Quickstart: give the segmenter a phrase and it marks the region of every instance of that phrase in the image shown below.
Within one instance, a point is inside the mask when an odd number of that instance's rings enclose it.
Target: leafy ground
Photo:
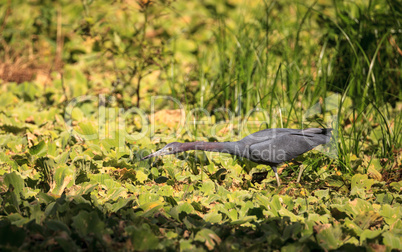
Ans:
[[[0,251],[74,250],[93,251],[193,250],[208,251],[257,250],[293,251],[328,250],[402,251],[402,174],[401,33],[402,11],[396,0],[363,2],[323,1],[300,3],[289,1],[272,2],[206,1],[167,2],[131,1],[107,4],[101,1],[42,2],[8,1],[1,5],[0,122]],[[193,152],[141,162],[140,158],[172,141],[230,141],[267,127],[320,127],[334,127],[334,137],[327,146],[309,152],[279,168],[282,186],[277,188],[273,171],[260,183],[252,183],[252,173],[269,169],[225,154]],[[300,182],[296,182],[300,167],[304,167]]]

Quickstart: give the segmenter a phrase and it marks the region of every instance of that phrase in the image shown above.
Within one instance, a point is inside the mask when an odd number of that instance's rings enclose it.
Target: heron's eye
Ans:
[[[169,152],[173,150],[172,147],[168,147],[167,150],[168,152],[169,150]]]

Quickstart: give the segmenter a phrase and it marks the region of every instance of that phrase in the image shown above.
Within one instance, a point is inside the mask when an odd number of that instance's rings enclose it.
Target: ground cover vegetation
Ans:
[[[402,55],[402,8],[398,0],[346,1],[240,1],[234,0],[206,1],[101,1],[1,0],[0,8],[0,251],[30,250],[69,251],[142,251],[146,250],[181,251],[280,251],[350,251],[402,251],[402,101],[401,83]],[[334,127],[333,139],[328,145],[309,152],[279,168],[282,185],[278,188],[272,171],[259,183],[251,183],[252,173],[269,169],[228,155],[213,153],[191,152],[155,160],[140,161],[141,157],[173,141],[233,141],[258,130],[276,128]],[[296,182],[300,167],[304,169],[300,183]]]

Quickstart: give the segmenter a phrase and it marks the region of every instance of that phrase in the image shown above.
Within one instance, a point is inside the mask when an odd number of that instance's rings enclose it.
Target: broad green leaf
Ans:
[[[38,200],[39,198],[39,203],[45,204],[48,205],[56,200],[54,197],[46,193],[40,192],[39,192],[37,196]]]
[[[308,215],[308,220],[309,220],[313,221],[318,224],[321,223],[319,224],[324,224],[328,223],[329,216],[325,215],[322,215],[313,213]]]
[[[184,212],[188,214],[193,213],[194,209],[194,207],[190,204],[186,202],[183,203],[179,204],[178,203],[177,209],[179,213]]]
[[[159,184],[164,183],[166,183],[169,179],[169,178],[162,176],[159,177],[154,180],[154,181]]]
[[[392,231],[393,233],[400,234],[402,235],[402,220],[400,219],[398,220],[394,223],[393,224],[392,226],[391,224],[390,231]]]
[[[99,139],[98,132],[93,123],[89,122],[81,122],[78,124],[79,128],[77,129],[77,133],[80,135],[78,136],[86,140],[97,140]]]
[[[370,228],[368,227],[374,226],[378,224],[381,224],[383,220],[381,216],[377,212],[373,211],[366,211],[368,212],[363,212],[355,216],[354,220],[352,220],[364,230]]]
[[[50,229],[56,232],[64,231],[65,232],[69,235],[71,234],[71,232],[67,225],[63,222],[58,220],[49,220],[45,222],[45,225]]]
[[[281,208],[282,208],[279,196],[278,195],[274,195],[269,205],[268,204],[269,210],[269,211],[273,213],[275,216],[279,216],[279,213],[278,213]]]
[[[229,211],[228,209],[228,213],[227,211],[229,218],[233,221],[231,222],[238,220],[239,216],[238,217],[238,213],[236,209],[230,209]]]
[[[121,209],[125,207],[129,204],[135,199],[131,198],[119,198],[116,203],[112,204],[108,204],[111,206],[107,207],[110,212],[115,213]]]
[[[37,87],[33,83],[25,82],[21,84],[20,84],[17,89],[18,89],[18,94],[20,97],[26,101],[34,101],[36,95],[38,91]]]
[[[56,185],[52,191],[53,194],[60,195],[63,193],[64,189],[68,187],[73,185],[74,181],[74,171],[70,168],[72,167],[65,165],[63,165],[57,168],[54,176],[54,180]]]
[[[304,217],[300,216],[298,216],[294,214],[288,210],[284,208],[282,208],[277,212],[279,213],[281,217],[289,217],[293,223],[294,222],[298,221],[302,222],[304,221]]]
[[[86,212],[88,211],[80,211],[78,215],[72,217],[72,228],[73,226],[75,230],[81,237],[85,237],[88,235],[92,233],[93,234],[100,239],[103,235],[105,231],[105,224],[99,217],[96,211]]]
[[[391,204],[393,202],[394,198],[392,194],[388,193],[377,193],[379,194],[375,194],[376,198],[376,202],[380,203],[381,204]]]
[[[18,172],[13,172],[4,175],[4,184],[9,187],[12,185],[14,189],[13,189],[16,194],[19,198],[19,194],[22,192],[23,192],[24,185],[24,181],[19,174],[16,173]]]
[[[384,218],[385,222],[389,225],[393,225],[396,221],[402,218],[402,207],[396,207],[398,206],[393,207],[387,204],[383,204],[380,211],[380,215]]]
[[[152,202],[140,205],[141,206],[137,207],[143,211],[143,213],[141,213],[141,216],[148,217],[146,216],[151,216],[157,211],[162,208],[164,204],[163,203],[159,201],[154,201],[156,202]]]
[[[363,231],[359,225],[352,221],[348,218],[347,218],[344,223],[345,227],[348,229],[353,231],[356,236],[360,237],[360,235],[361,235]]]
[[[201,193],[202,192],[206,195],[210,195],[215,192],[215,185],[212,181],[208,180],[209,181],[204,182],[200,188]]]
[[[368,239],[373,239],[381,235],[382,231],[383,230],[372,230],[366,229],[361,233],[360,238],[360,245],[363,245],[367,238]]]
[[[392,182],[390,185],[392,188],[398,192],[402,192],[402,181],[397,181],[399,182]]]
[[[41,141],[35,145],[33,146],[29,149],[29,153],[32,155],[43,156],[46,152],[47,150],[45,142],[43,140]]]
[[[183,217],[184,217],[189,214],[194,213],[194,207],[190,204],[186,202],[182,203],[180,203],[176,206],[172,207],[169,212],[170,215],[177,220],[181,221]]]
[[[1,221],[0,219],[0,234],[1,232],[0,239],[0,248],[3,247],[10,247],[8,246],[16,247],[20,247],[23,243],[26,236],[26,232],[24,229],[12,224],[10,220],[6,219],[2,219]]]
[[[402,236],[400,235],[396,235],[391,232],[387,231],[382,234],[383,238],[383,241],[386,246],[392,249],[402,250]]]
[[[368,176],[365,174],[357,174],[353,176],[351,182],[351,195],[358,195],[360,198],[365,199],[366,197],[366,191],[371,189],[371,186],[375,183],[373,179],[368,179]]]
[[[314,191],[314,195],[319,199],[327,199],[329,196],[329,189],[325,189],[327,190],[318,190]]]
[[[212,223],[220,223],[222,220],[222,215],[214,212],[211,212],[207,214],[203,217],[205,221]]]
[[[0,107],[4,107],[3,108],[9,105],[16,104],[18,102],[18,98],[13,94],[5,92],[2,92],[0,95]]]
[[[132,242],[135,249],[140,251],[149,250],[153,250],[158,248],[159,240],[155,234],[154,234],[149,225],[144,223],[142,226],[136,226],[132,225],[125,228],[125,230],[131,239]]]
[[[148,192],[142,192],[138,197],[138,201],[140,205],[146,204],[148,203],[159,202],[162,198],[162,197],[154,193]]]
[[[86,94],[88,90],[87,80],[83,72],[82,73],[82,68],[77,66],[67,64],[64,68],[64,82],[68,84],[70,92],[69,96],[72,97],[78,97],[82,96]],[[93,102],[94,97],[89,95],[88,99]]]
[[[169,203],[172,207],[177,206],[178,204],[176,200],[171,196],[165,196],[164,198],[165,202]]]
[[[284,232],[283,230],[283,234],[282,238],[285,240],[289,239],[290,238],[296,240],[298,240],[299,237],[303,229],[303,228],[302,224],[298,222],[295,222],[288,225],[286,225]]]
[[[231,225],[239,225],[252,222],[252,221],[256,221],[257,219],[257,217],[255,216],[246,216],[238,219],[237,220],[237,216],[232,217],[236,219],[231,222]]]
[[[324,248],[328,250],[330,250],[338,248],[341,244],[342,231],[340,226],[339,225],[333,226],[329,224],[326,224],[315,227],[317,231],[317,235],[316,235],[318,243]]]
[[[78,195],[85,195],[90,193],[97,188],[98,184],[97,183],[89,182],[83,182],[85,183],[81,183],[78,189],[77,189],[75,194]]]
[[[205,244],[209,251],[213,249],[221,243],[221,239],[220,238],[216,233],[209,229],[203,228],[205,229],[202,229],[198,232],[197,233],[194,239],[195,241],[199,241]]]
[[[143,172],[144,171],[139,170],[137,171],[136,172],[136,178],[139,182],[143,183],[148,179],[148,175]]]
[[[381,172],[383,168],[382,167],[379,159],[373,159],[370,161],[370,165],[368,167],[367,172],[368,176],[378,181],[382,181],[382,177]]]
[[[23,216],[19,213],[11,213],[6,217],[12,224],[17,226],[21,226],[29,222],[30,220],[27,218]]]
[[[71,118],[76,121],[80,121],[84,120],[85,116],[83,112],[82,112],[80,108],[74,108],[71,113]]]

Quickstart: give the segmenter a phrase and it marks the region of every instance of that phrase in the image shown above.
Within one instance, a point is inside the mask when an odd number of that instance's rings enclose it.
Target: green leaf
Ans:
[[[98,140],[98,134],[97,130],[94,125],[94,124],[89,121],[87,122],[81,122],[78,124],[79,128],[77,129],[77,133],[79,133],[81,138],[85,139],[86,140]]]
[[[312,213],[308,215],[308,220],[314,221],[316,223],[325,224],[329,222],[329,216],[327,215],[322,215],[314,213]]]
[[[194,209],[192,205],[186,202],[185,202],[171,208],[169,212],[170,215],[177,220],[181,221],[182,218],[187,215],[194,212]]]
[[[342,231],[340,225],[337,225],[333,226],[330,224],[325,224],[314,227],[317,233],[316,237],[318,242],[321,246],[327,250],[337,249],[341,244],[342,236]]]
[[[0,95],[0,107],[4,108],[5,107],[14,103],[14,104],[18,102],[18,98],[14,95],[10,93],[4,92],[3,91]]]
[[[136,178],[139,182],[143,183],[148,179],[148,175],[143,172],[144,171],[139,170],[137,171],[136,172]]]
[[[11,221],[12,224],[17,226],[21,226],[29,222],[30,220],[27,218],[18,213],[10,213],[6,218]]]
[[[344,223],[345,227],[350,230],[352,230],[355,235],[359,237],[360,237],[361,233],[362,235],[363,230],[354,222],[348,218],[347,218]]]
[[[386,193],[379,193],[375,194],[376,199],[376,203],[377,202],[381,204],[391,204],[393,202],[394,198],[392,194],[388,192]]]
[[[229,218],[233,221],[231,222],[238,220],[239,216],[238,217],[238,213],[236,209],[230,209],[229,211],[228,209],[228,213],[227,211]],[[239,222],[244,223],[242,220]]]
[[[402,192],[402,181],[397,181],[399,182],[392,182],[390,185],[392,188],[398,192]]]
[[[76,121],[80,121],[84,120],[85,116],[85,115],[82,111],[82,110],[78,108],[74,108],[71,113],[71,118]]]
[[[358,225],[364,230],[369,228],[369,227],[377,225],[382,223],[382,217],[377,212],[373,211],[366,211],[368,212],[363,212],[359,214],[356,216],[355,217],[353,221]]]
[[[271,212],[275,215],[273,216],[279,216],[279,215],[278,211],[282,208],[280,200],[278,195],[274,195],[272,198],[272,199],[269,205],[270,211]]]
[[[206,195],[210,195],[214,193],[215,191],[215,183],[213,183],[213,182],[209,180],[202,183],[202,185],[199,190],[205,194]]]
[[[154,180],[154,181],[159,184],[162,183],[166,183],[169,179],[169,178],[162,176],[159,177]]]
[[[49,220],[45,222],[45,225],[51,230],[57,232],[63,231],[66,232],[69,236],[71,233],[71,232],[67,225],[61,221],[57,220]]]
[[[111,207],[108,207],[108,209],[111,213],[115,213],[119,210],[123,208],[133,201],[135,199],[131,198],[119,198],[117,202],[111,205]]]
[[[149,225],[144,223],[142,226],[128,226],[124,229],[130,237],[132,242],[135,249],[136,250],[140,251],[149,250],[153,250],[158,248],[159,240],[156,236],[152,231],[150,226]]]
[[[207,214],[203,217],[205,221],[212,223],[220,223],[222,220],[222,215],[217,213],[211,212]]]
[[[277,212],[281,215],[279,216],[286,217],[290,217],[291,221],[295,222],[298,221],[303,221],[304,219],[304,217],[295,215],[295,214],[284,208],[282,208]]]
[[[314,195],[319,199],[327,199],[329,196],[329,189],[325,189],[327,190],[318,190],[314,191]]]
[[[392,249],[402,250],[402,236],[400,235],[395,235],[389,231],[382,234],[383,238],[384,245]]]
[[[284,231],[283,234],[282,239],[286,240],[290,238],[291,238],[294,240],[298,240],[298,238],[300,235],[303,229],[302,223],[301,225],[300,222],[295,222],[286,226]]]
[[[137,207],[142,210],[143,210],[143,213],[140,215],[146,217],[148,216],[151,216],[157,211],[162,208],[164,204],[163,203],[159,201],[155,201],[155,202],[146,203]]]
[[[382,205],[380,213],[380,214],[384,219],[387,224],[391,226],[392,225],[398,220],[402,218],[402,211],[401,207],[393,207],[387,204]]]
[[[9,246],[14,247],[16,248],[21,246],[23,243],[26,236],[26,234],[25,230],[14,225],[12,225],[10,221],[6,219],[2,219],[1,221],[0,219],[0,248],[3,247],[5,248]]]
[[[33,146],[29,149],[29,153],[32,155],[43,156],[46,152],[47,150],[45,142],[43,140],[41,141],[35,145]]]
[[[183,203],[178,205],[177,208],[177,209],[179,213],[184,212],[188,214],[192,213],[194,211],[194,207],[189,203],[185,202]]]
[[[69,157],[70,153],[67,151],[65,152],[64,152],[59,155],[55,158],[56,163],[59,164],[63,164],[67,163],[67,161]]]
[[[363,245],[367,238],[368,239],[373,239],[381,235],[382,231],[383,230],[372,230],[366,229],[361,233],[360,238],[360,245]]]
[[[368,178],[367,174],[357,174],[353,176],[351,182],[351,195],[358,195],[360,198],[365,199],[366,197],[366,191],[371,189],[371,186],[376,182],[372,179],[368,179]]]
[[[60,195],[63,193],[64,189],[68,187],[73,185],[74,179],[73,181],[74,176],[74,172],[71,168],[71,167],[66,165],[62,165],[62,166],[57,168],[54,177],[55,184],[55,188],[52,191],[53,194]]]
[[[173,207],[178,205],[176,200],[171,196],[164,196],[165,203],[166,202],[168,203]]]
[[[199,241],[204,243],[206,247],[210,250],[212,250],[221,243],[221,239],[216,233],[209,229],[203,228],[205,229],[202,229],[198,232],[197,233],[194,239],[195,241]]]
[[[12,185],[14,189],[13,189],[17,196],[18,195],[22,192],[23,192],[24,186],[24,181],[19,174],[16,173],[18,172],[13,172],[4,175],[4,184],[9,187]]]
[[[16,94],[26,101],[33,101],[38,91],[36,85],[32,84],[34,83],[25,82],[21,84],[20,84],[17,89],[18,89],[18,94]]]
[[[231,224],[232,225],[240,225],[242,224],[251,222],[257,220],[257,217],[255,216],[247,216],[237,219],[237,216],[237,215],[234,217],[231,218],[236,218],[236,220],[232,221]],[[235,211],[232,211],[238,213],[233,209]]]
[[[103,235],[105,231],[105,222],[101,221],[96,211],[86,212],[88,211],[80,211],[78,215],[72,217],[72,226],[79,235],[84,238],[85,237],[92,233],[93,234],[100,239]]]

